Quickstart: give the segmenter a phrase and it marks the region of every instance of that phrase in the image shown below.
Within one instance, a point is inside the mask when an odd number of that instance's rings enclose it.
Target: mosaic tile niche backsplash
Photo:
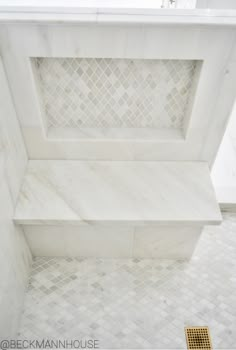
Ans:
[[[49,128],[136,128],[182,129],[192,89],[196,69],[197,61],[191,60],[124,59],[92,58],[32,58],[38,79],[47,126]]]

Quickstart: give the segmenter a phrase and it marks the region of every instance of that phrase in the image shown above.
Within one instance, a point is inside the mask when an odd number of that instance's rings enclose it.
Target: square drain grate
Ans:
[[[204,326],[205,327],[185,327],[185,332],[188,349],[189,350],[212,350],[211,340],[210,337],[209,328]]]

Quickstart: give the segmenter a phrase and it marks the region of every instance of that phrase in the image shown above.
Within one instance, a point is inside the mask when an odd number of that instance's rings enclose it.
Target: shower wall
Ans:
[[[31,263],[31,254],[25,239],[24,234],[21,228],[14,225],[12,220],[14,208],[27,161],[27,156],[11,97],[2,62],[0,58],[0,159],[0,196],[1,200],[0,221],[0,339],[15,338],[18,325],[18,321],[22,310],[25,287],[27,282],[29,270]]]

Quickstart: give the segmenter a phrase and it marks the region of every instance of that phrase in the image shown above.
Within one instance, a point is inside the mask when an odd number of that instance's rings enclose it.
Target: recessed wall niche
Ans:
[[[133,139],[183,137],[189,117],[195,91],[197,71],[200,61],[192,60],[129,59],[97,58],[56,58],[38,57],[32,59],[40,96],[44,124],[48,138],[66,138],[70,139],[83,138],[127,138]]]

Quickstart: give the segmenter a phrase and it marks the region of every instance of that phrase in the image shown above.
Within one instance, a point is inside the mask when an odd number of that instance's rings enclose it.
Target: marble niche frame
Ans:
[[[224,132],[232,102],[232,89],[235,85],[233,78],[236,67],[235,54],[232,50],[236,30],[230,27],[222,27],[191,25],[174,25],[164,24],[160,25],[139,24],[97,23],[78,23],[74,24],[64,23],[10,23],[0,28],[1,42],[4,64],[28,153],[30,159],[136,160],[150,160],[159,161],[166,160],[181,161],[185,160],[206,161],[211,166]],[[174,59],[193,60],[198,60],[202,62],[190,117],[185,124],[183,136],[176,132],[160,133],[152,138],[139,138],[135,139],[125,138],[89,138],[77,139],[48,138],[44,131],[42,110],[31,62],[31,57],[88,57]]]

